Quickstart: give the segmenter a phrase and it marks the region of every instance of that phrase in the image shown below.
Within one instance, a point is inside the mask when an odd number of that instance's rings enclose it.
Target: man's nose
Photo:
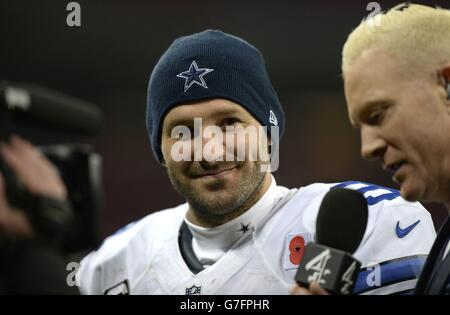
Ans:
[[[364,159],[371,160],[379,158],[383,155],[386,148],[386,144],[385,140],[381,137],[377,128],[370,126],[361,126],[361,154]]]

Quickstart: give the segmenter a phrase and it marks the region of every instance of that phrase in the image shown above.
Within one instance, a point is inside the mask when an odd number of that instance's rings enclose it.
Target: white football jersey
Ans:
[[[216,294],[228,295],[249,294],[256,295],[288,294],[289,287],[295,283],[294,279],[307,243],[315,239],[315,222],[323,197],[332,187],[343,187],[358,190],[366,197],[369,207],[367,227],[363,239],[353,256],[363,264],[354,289],[355,294],[381,294],[404,293],[414,288],[418,276],[436,235],[430,215],[418,202],[407,202],[400,196],[398,191],[367,183],[350,181],[341,183],[329,184],[318,183],[297,189],[288,189],[280,186],[272,185],[262,198],[270,209],[265,215],[242,230],[242,235],[220,259],[206,269],[194,271],[188,264],[179,244],[180,228],[183,224],[188,207],[187,203],[166,210],[153,213],[136,222],[129,225],[106,239],[100,248],[83,259],[76,277],[80,284],[80,291],[84,294]]]

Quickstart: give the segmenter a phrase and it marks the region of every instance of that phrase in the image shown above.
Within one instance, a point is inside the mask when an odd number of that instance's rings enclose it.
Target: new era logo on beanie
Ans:
[[[152,149],[158,161],[162,163],[163,159],[161,148],[161,135],[164,118],[171,109],[184,103],[199,100],[218,98],[226,99],[241,105],[257,119],[270,132],[270,126],[278,126],[280,139],[284,129],[284,114],[280,103],[268,76],[262,55],[258,50],[243,39],[215,30],[208,30],[176,39],[162,56],[153,70],[149,80],[146,121]]]
[[[270,114],[269,119],[270,123],[274,125],[274,126],[278,126],[278,121],[276,117],[276,116],[272,110],[270,110]]]

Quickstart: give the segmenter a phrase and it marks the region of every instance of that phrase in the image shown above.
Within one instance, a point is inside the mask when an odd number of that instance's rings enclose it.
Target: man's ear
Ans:
[[[162,161],[160,161],[160,163],[163,167],[167,168],[166,159],[164,154],[163,145],[163,141],[162,138],[160,144],[159,142],[160,147],[159,147],[162,157]]]
[[[447,96],[447,100],[449,100],[450,102],[450,63],[447,63],[443,65],[440,70],[440,73],[445,82],[443,83],[445,84],[444,87],[446,90]]]
[[[450,81],[450,62],[446,63],[441,67],[441,72],[445,79],[446,77],[447,81]]]
[[[447,110],[447,112],[450,116],[450,63],[446,63],[439,69],[438,74],[439,79],[440,83],[439,84],[444,88],[445,98],[445,102]]]

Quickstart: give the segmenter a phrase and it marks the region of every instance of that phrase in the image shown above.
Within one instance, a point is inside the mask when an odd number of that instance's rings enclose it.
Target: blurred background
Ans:
[[[104,201],[101,224],[103,237],[132,221],[158,210],[174,206],[184,201],[173,189],[165,172],[152,155],[145,126],[146,91],[149,75],[160,56],[176,37],[201,31],[208,28],[217,29],[242,37],[260,49],[265,58],[269,74],[286,113],[287,125],[280,149],[280,167],[275,174],[278,184],[288,187],[299,187],[315,182],[335,182],[349,180],[361,180],[396,188],[388,174],[382,172],[379,165],[361,160],[359,152],[359,133],[352,129],[348,121],[340,71],[341,49],[349,33],[363,18],[373,11],[366,9],[370,1],[188,1],[176,0],[154,1],[120,1],[80,0],[81,12],[81,27],[69,27],[66,23],[68,1],[44,1],[0,0],[0,79],[38,84],[97,104],[104,113],[104,125],[101,133],[93,139],[72,139],[33,132],[22,134],[38,144],[73,141],[92,144],[103,158]],[[428,204],[437,228],[443,222],[446,212],[443,206]],[[449,0],[414,2],[450,8]],[[400,1],[380,1],[381,9],[386,10]]]

